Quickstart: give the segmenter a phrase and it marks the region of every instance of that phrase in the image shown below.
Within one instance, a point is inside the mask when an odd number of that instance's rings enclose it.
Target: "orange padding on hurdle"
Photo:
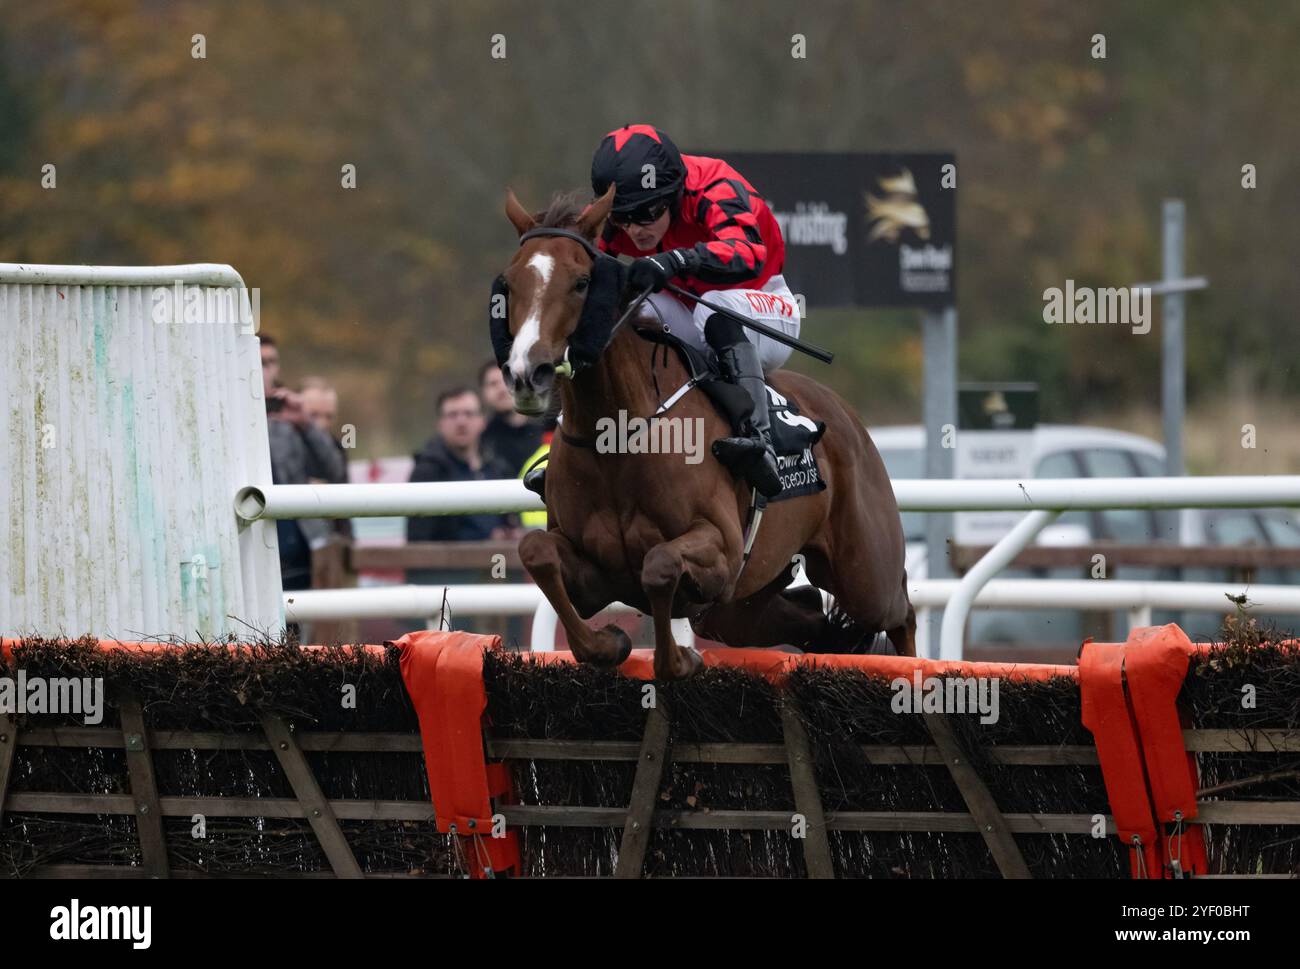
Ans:
[[[1124,645],[1102,644],[1087,642],[1079,657],[1081,716],[1084,726],[1093,734],[1111,813],[1121,842],[1130,849],[1130,869],[1133,878],[1146,878],[1151,871],[1159,871],[1158,829],[1150,805],[1141,743],[1124,687]]]
[[[1187,825],[1196,815],[1197,774],[1194,756],[1185,749],[1182,731],[1189,724],[1177,704],[1192,653],[1216,647],[1193,645],[1177,625],[1136,629],[1123,645],[1086,643],[1080,655],[1080,680],[1083,722],[1094,735],[1111,808],[1122,840],[1131,850],[1131,866],[1134,878],[1160,878],[1207,873],[1208,867],[1201,827]]]
[[[1055,677],[1077,678],[1077,667],[1061,665],[944,661],[884,655],[794,654],[767,649],[721,648],[700,651],[705,667],[738,667],[746,669],[774,682],[779,682],[799,667],[855,669],[874,676],[889,677],[910,677],[917,668],[927,677],[958,676],[1014,678],[1045,680]],[[618,669],[621,674],[638,679],[653,679],[653,649],[637,649]],[[531,660],[547,663],[576,663],[571,652],[528,653]]]
[[[1199,786],[1195,755],[1186,750],[1182,731],[1192,725],[1186,712],[1178,708],[1177,700],[1186,678],[1191,655],[1204,647],[1196,647],[1178,626],[1172,625],[1134,630],[1125,646],[1125,680],[1143,749],[1143,761],[1148,778],[1154,817],[1161,825],[1161,865],[1168,874],[1205,874],[1208,870],[1202,826],[1187,826],[1197,815],[1196,792]]]
[[[517,832],[507,831],[504,837],[492,837],[492,797],[506,797],[510,792],[509,774],[504,765],[486,763],[482,729],[487,697],[481,673],[485,649],[500,649],[500,637],[457,632],[420,631],[405,635],[394,643],[401,650],[400,663],[404,683],[418,715],[430,789],[438,831],[458,835],[471,877],[483,878],[490,874],[518,872],[519,856]]]

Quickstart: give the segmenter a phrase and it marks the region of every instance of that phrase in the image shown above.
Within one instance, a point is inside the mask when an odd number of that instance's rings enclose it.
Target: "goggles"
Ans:
[[[632,224],[643,226],[651,224],[658,220],[668,209],[670,204],[669,200],[657,200],[641,206],[628,213],[610,215],[610,222],[616,226],[623,227]]]

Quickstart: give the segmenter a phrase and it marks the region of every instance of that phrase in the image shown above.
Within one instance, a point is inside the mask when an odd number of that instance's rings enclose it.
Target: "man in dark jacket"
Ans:
[[[478,394],[469,387],[459,387],[442,393],[437,400],[438,432],[416,455],[410,482],[474,481],[512,477],[508,469],[496,459],[480,454],[480,440],[485,424]],[[508,538],[514,523],[511,516],[495,513],[407,518],[407,542],[431,542],[477,541]],[[412,569],[407,571],[407,581],[413,584],[443,586],[479,583],[488,579],[482,571],[471,569]],[[469,631],[490,631],[473,620],[453,616],[454,628]]]
[[[469,387],[459,387],[442,393],[437,400],[438,434],[431,438],[416,455],[410,481],[415,482],[488,480],[513,477],[508,467],[496,459],[480,454],[480,441],[484,428],[482,408],[477,393]],[[509,516],[497,513],[409,518],[407,524],[407,541],[472,541],[506,537],[512,524]]]

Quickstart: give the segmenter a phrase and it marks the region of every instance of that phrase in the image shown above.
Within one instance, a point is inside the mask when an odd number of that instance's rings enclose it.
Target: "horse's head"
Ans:
[[[535,415],[547,410],[557,373],[593,291],[601,289],[600,280],[593,288],[593,275],[601,275],[591,247],[613,203],[614,186],[602,197],[584,206],[572,196],[557,198],[545,213],[529,215],[511,191],[507,191],[506,214],[521,237],[537,229],[562,229],[587,241],[587,246],[567,235],[540,234],[522,239],[518,251],[497,284],[506,297],[504,311],[509,333],[493,334],[505,381],[520,413]],[[600,292],[597,296],[608,301],[609,292]]]

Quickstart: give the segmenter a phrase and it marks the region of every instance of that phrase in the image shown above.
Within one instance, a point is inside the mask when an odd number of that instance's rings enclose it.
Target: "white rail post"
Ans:
[[[943,613],[940,637],[940,658],[944,660],[962,660],[964,628],[972,604],[976,596],[989,579],[1013,560],[1044,528],[1061,514],[1060,510],[1039,509],[1029,512],[973,566],[959,582]]]
[[[543,597],[534,612],[530,640],[530,652],[554,652],[558,620],[558,615],[549,602]]]
[[[1149,604],[1132,608],[1128,612],[1128,618],[1130,630],[1152,626],[1152,609]]]

